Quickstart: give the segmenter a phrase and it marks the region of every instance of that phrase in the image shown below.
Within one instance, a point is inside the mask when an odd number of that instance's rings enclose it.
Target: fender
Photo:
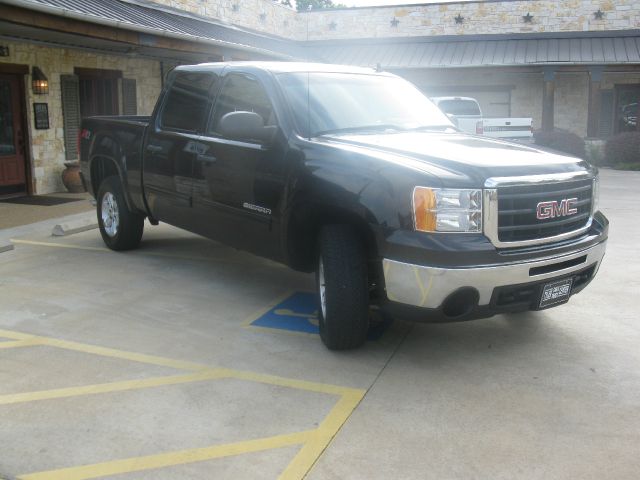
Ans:
[[[112,132],[96,131],[88,146],[89,155],[88,160],[88,170],[90,182],[94,191],[94,196],[97,195],[97,190],[99,186],[93,184],[95,172],[94,171],[98,162],[103,161],[109,162],[115,170],[122,183],[127,207],[132,211],[137,211],[148,216],[149,213],[142,198],[139,186],[134,179],[130,178],[130,171],[131,163],[137,163],[129,158],[132,155],[140,155],[139,151],[142,135],[126,144],[130,147],[131,152],[123,151],[122,142],[117,140],[118,131]]]

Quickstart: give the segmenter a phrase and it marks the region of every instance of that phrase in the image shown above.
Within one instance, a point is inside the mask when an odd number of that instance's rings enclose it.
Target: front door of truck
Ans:
[[[206,133],[201,138],[208,149],[196,159],[194,168],[193,193],[194,210],[202,219],[207,218],[205,235],[260,255],[274,258],[278,256],[279,209],[284,188],[284,141],[279,140],[276,115],[265,89],[257,78],[243,73],[228,73],[225,77],[209,119]],[[259,114],[266,125],[273,129],[274,135],[273,141],[257,143],[253,140],[241,140],[225,138],[218,128],[220,120],[226,113],[246,110]]]
[[[192,178],[195,160],[203,149],[199,136],[204,130],[211,102],[211,93],[218,76],[213,72],[196,72],[183,70],[174,72],[169,79],[170,86],[157,113],[155,122],[149,125],[144,148],[144,169],[143,182],[146,196],[150,210],[155,218],[186,229],[195,230],[199,220],[193,215],[192,204]]]

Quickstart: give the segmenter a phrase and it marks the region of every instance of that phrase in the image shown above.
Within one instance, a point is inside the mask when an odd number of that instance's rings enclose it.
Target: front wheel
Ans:
[[[124,192],[119,177],[115,176],[110,176],[101,183],[97,198],[97,215],[100,232],[104,242],[109,248],[116,251],[134,249],[139,245],[142,236],[144,225],[144,216],[130,211],[125,203]]]
[[[320,233],[318,261],[316,272],[317,296],[319,307],[319,327],[322,341],[330,350],[344,350],[361,346],[365,341],[369,324],[369,296],[367,274],[367,260],[363,245],[353,228],[346,225],[330,225],[324,227]]]

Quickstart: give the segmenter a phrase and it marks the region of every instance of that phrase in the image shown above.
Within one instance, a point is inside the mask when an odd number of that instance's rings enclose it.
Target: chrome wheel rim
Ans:
[[[119,223],[119,215],[117,202],[114,196],[111,192],[107,192],[103,197],[101,207],[101,215],[104,231],[110,237],[114,237],[118,233]]]
[[[326,318],[326,290],[325,286],[326,286],[325,282],[324,269],[322,258],[320,258],[318,268],[318,283],[320,303],[322,314],[322,319]]]

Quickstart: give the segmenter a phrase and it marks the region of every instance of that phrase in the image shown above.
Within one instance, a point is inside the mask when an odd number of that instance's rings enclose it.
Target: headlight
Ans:
[[[598,211],[599,205],[600,188],[599,187],[599,176],[596,176],[593,181],[592,205],[592,214],[593,214]]]
[[[414,224],[416,230],[426,232],[482,232],[482,190],[460,189],[437,189],[422,187],[415,187],[413,194],[413,202]]]

